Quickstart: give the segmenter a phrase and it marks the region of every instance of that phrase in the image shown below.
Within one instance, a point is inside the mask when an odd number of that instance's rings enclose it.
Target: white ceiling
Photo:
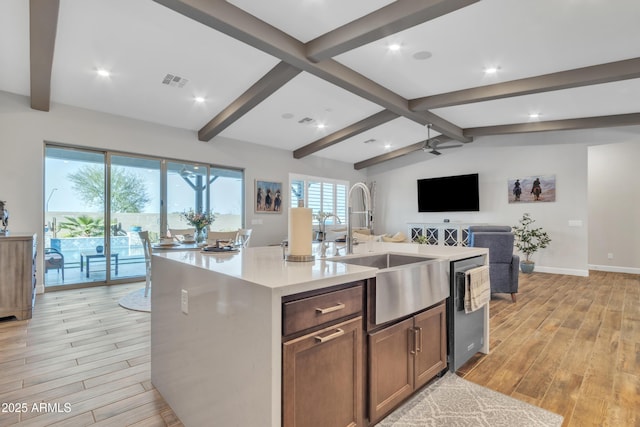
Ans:
[[[275,66],[281,60],[150,0],[60,0],[60,6],[51,82],[51,101],[197,131]],[[333,59],[408,100],[416,98],[605,63],[640,57],[640,0],[482,0],[477,3],[339,55]],[[383,107],[304,71],[219,134],[223,136],[293,151],[385,109]],[[528,113],[540,112],[540,121],[602,116],[640,112],[640,78],[430,110],[461,129],[529,122]],[[229,2],[304,43],[394,2],[386,0],[229,0]],[[24,0],[1,0],[0,5],[0,90],[30,96],[29,49],[29,2]],[[354,163],[425,140],[426,127],[403,116],[312,154]],[[161,84],[168,72],[189,80],[181,89]],[[489,66],[501,67],[495,76],[486,77],[482,71]],[[425,60],[413,59],[414,53],[428,51],[433,55]],[[112,73],[110,77],[98,77],[96,70],[103,67]],[[392,53],[386,48],[392,43],[400,43],[400,50]],[[297,123],[306,116],[315,120],[310,124]],[[205,97],[205,104],[194,103],[195,96]],[[316,123],[327,125],[318,130]],[[204,143],[215,144],[216,138]]]

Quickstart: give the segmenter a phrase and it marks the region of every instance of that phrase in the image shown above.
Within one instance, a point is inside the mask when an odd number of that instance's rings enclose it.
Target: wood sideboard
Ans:
[[[6,235],[0,235],[0,318],[15,316],[17,320],[31,319],[35,300],[36,274],[37,235],[27,233],[11,233]]]

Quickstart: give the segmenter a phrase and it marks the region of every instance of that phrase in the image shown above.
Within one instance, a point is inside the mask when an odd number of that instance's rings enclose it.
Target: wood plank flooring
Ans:
[[[513,305],[509,295],[495,295],[491,302],[491,355],[477,355],[457,372],[468,380],[564,416],[564,426],[640,426],[640,275],[634,275],[591,271],[589,277],[581,277],[535,273],[531,275],[521,275],[518,302]]]
[[[121,296],[141,287],[142,283],[44,293],[37,296],[33,320],[0,322],[0,419],[0,426],[140,426],[183,426],[150,382],[150,314],[122,309],[117,302]]]
[[[459,374],[476,383],[563,415],[567,426],[640,426],[640,276],[592,271],[589,278],[538,273],[521,277],[518,302],[513,304],[509,295],[496,295],[491,303],[491,354],[477,356],[459,370]],[[27,412],[0,412],[0,426],[182,426],[179,420],[150,383],[149,314],[126,310],[118,306],[117,300],[125,294],[143,286],[143,283],[54,292],[38,295],[33,320],[0,322],[0,405],[26,404]]]

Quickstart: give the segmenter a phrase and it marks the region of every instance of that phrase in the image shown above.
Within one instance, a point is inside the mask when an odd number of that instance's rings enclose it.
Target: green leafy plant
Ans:
[[[428,242],[428,241],[427,237],[423,235],[418,235],[420,236],[416,236],[413,240],[413,242],[415,242],[419,244],[427,244]]]
[[[119,213],[140,213],[151,199],[147,191],[144,179],[134,172],[123,168],[114,166],[111,170],[111,211]],[[104,179],[104,167],[93,166],[84,166],[76,172],[68,174],[67,178],[73,183],[73,188],[81,199],[88,205],[102,210],[105,204]]]
[[[104,224],[102,218],[93,218],[86,215],[80,215],[82,216],[75,217],[65,216],[65,221],[58,224],[58,230],[65,230],[68,237],[91,237],[102,236],[104,233]]]
[[[532,224],[536,221],[530,217],[530,213],[524,213],[522,218],[520,219],[519,224],[513,227],[513,231],[515,236],[515,245],[517,249],[525,255],[525,263],[531,263],[530,256],[539,250],[547,247],[551,241],[551,240],[547,233],[540,227],[533,227]]]

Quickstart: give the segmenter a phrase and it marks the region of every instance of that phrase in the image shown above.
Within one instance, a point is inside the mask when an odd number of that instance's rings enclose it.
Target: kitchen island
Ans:
[[[282,394],[283,298],[300,293],[307,293],[365,280],[375,276],[377,269],[316,258],[313,262],[285,262],[280,247],[245,248],[237,253],[204,253],[191,251],[159,253],[154,254],[151,324],[151,377],[152,383],[186,426],[216,425],[225,426],[265,426],[278,427],[282,425]],[[354,253],[379,252],[409,254],[452,261],[487,254],[487,250],[482,248],[446,247],[391,243],[355,246]]]

